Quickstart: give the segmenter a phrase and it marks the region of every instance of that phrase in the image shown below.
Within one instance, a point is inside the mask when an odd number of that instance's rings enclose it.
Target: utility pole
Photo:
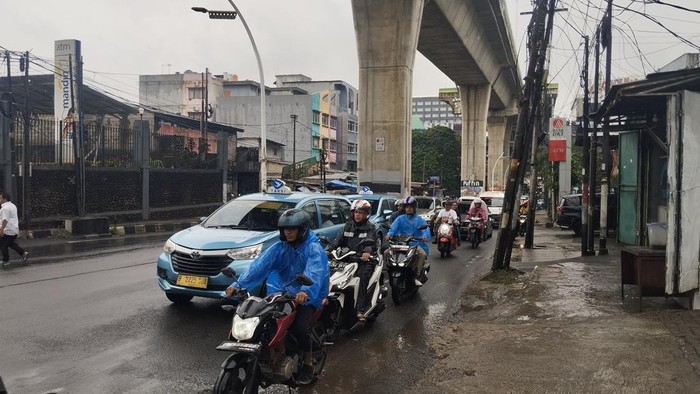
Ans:
[[[544,76],[544,62],[553,24],[553,16],[555,8],[555,0],[550,0],[547,8],[547,0],[540,0],[535,6],[529,28],[529,34],[530,56],[524,94],[521,100],[514,143],[514,150],[507,179],[502,218],[503,223],[499,232],[492,268],[494,270],[509,268],[512,245],[514,239],[513,224],[517,211],[516,195],[525,173],[527,154],[531,141],[527,136],[528,125],[533,121],[537,103],[541,96],[542,87]]]
[[[608,203],[610,172],[610,149],[609,126],[609,117],[606,116],[603,120],[603,145],[602,149],[603,155],[603,159],[601,165],[602,172],[601,185],[601,200],[600,227],[599,250],[599,255],[608,255],[607,241]],[[612,0],[608,0],[607,5],[607,14],[603,22],[604,34],[603,45],[606,51],[606,65],[605,90],[606,96],[610,89],[611,77],[611,61],[612,27]]]
[[[542,129],[543,111],[544,106],[541,99],[540,102],[537,106],[537,110],[534,117],[531,122],[532,134],[530,161],[530,180],[528,202],[528,209],[527,214],[525,240],[524,247],[531,250],[534,246],[534,228],[536,203],[537,170],[536,166],[538,142],[538,137]]]
[[[30,146],[30,123],[31,119],[30,115],[29,84],[29,53],[28,50],[20,61],[20,68],[24,73],[24,80],[25,96],[23,114],[23,137],[22,160],[22,216],[25,227],[29,230],[30,226],[30,157],[31,153]]]
[[[581,256],[588,256],[592,255],[589,250],[588,243],[588,208],[590,199],[589,196],[589,157],[584,150],[590,145],[589,136],[589,117],[590,113],[589,104],[589,77],[588,73],[589,61],[589,36],[584,36],[584,61],[581,79],[581,85],[584,90],[583,107],[583,140],[582,144],[583,148],[582,183],[582,204],[581,227]]]
[[[5,51],[5,56],[7,68],[7,94],[3,95],[4,103],[0,103],[2,106],[0,115],[0,129],[2,141],[2,155],[3,173],[4,181],[2,187],[8,193],[14,196],[13,185],[13,166],[15,161],[13,157],[14,148],[10,137],[12,128],[14,106],[14,102],[12,94],[11,71],[11,59],[9,51]]]
[[[199,150],[200,158],[203,165],[206,160],[206,104],[205,100],[206,100],[205,74],[202,74],[201,89],[201,99],[200,122],[200,130],[201,136]],[[207,70],[208,73],[208,67]]]
[[[292,179],[294,186],[296,186],[295,181],[296,183],[296,124],[298,115],[296,114],[291,114],[290,116],[293,122],[293,153],[292,174]]]
[[[589,194],[593,198],[589,198],[588,213],[588,222],[587,241],[589,253],[595,255],[594,234],[595,225],[594,222],[594,216],[596,201],[596,195],[597,173],[596,169],[597,153],[597,142],[598,120],[594,120],[594,129],[590,139],[589,156]],[[595,59],[594,74],[595,72],[594,95],[594,105],[597,113],[599,105],[599,88],[600,76],[599,72],[600,60],[600,27],[596,32]]]

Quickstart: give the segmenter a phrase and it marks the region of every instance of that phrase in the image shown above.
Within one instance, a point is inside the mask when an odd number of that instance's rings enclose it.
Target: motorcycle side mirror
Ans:
[[[221,270],[221,273],[226,276],[232,278],[236,278],[236,271],[229,267],[225,267],[225,268]]]
[[[426,224],[424,224],[418,227],[419,230],[424,230],[429,228],[430,227]]]
[[[310,279],[310,278],[303,274],[298,274],[296,275],[295,276],[295,281],[300,284],[304,286],[310,286],[314,284],[313,280]]]

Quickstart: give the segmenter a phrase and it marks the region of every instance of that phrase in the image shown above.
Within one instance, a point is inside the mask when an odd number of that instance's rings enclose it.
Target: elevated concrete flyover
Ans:
[[[408,193],[410,189],[411,153],[410,126],[412,81],[415,50],[420,52],[456,83],[460,90],[459,103],[463,119],[461,180],[478,180],[483,183],[488,175],[495,174],[488,184],[502,184],[506,160],[498,161],[508,154],[507,116],[516,113],[516,101],[522,87],[504,0],[352,0],[360,67],[360,90],[363,97],[360,103],[359,181],[370,186],[376,191],[384,191]],[[489,169],[486,168],[486,129],[489,133]]]

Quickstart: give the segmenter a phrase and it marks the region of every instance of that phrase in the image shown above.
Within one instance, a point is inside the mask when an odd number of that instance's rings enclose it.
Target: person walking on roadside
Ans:
[[[0,251],[2,254],[2,260],[0,265],[5,268],[9,263],[9,248],[15,250],[22,258],[22,263],[26,262],[28,257],[28,253],[16,243],[16,239],[19,234],[19,230],[17,208],[11,201],[11,196],[7,193],[2,192],[0,196]]]

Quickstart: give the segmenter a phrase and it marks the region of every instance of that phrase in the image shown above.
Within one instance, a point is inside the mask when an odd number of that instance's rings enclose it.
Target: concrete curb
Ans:
[[[76,239],[94,239],[116,237],[135,234],[141,234],[159,232],[176,232],[193,226],[198,224],[198,222],[184,222],[136,224],[117,226],[110,226],[110,232],[105,234],[95,234],[73,235],[64,229],[54,229],[34,230],[20,231],[19,239],[44,239],[53,238]]]

